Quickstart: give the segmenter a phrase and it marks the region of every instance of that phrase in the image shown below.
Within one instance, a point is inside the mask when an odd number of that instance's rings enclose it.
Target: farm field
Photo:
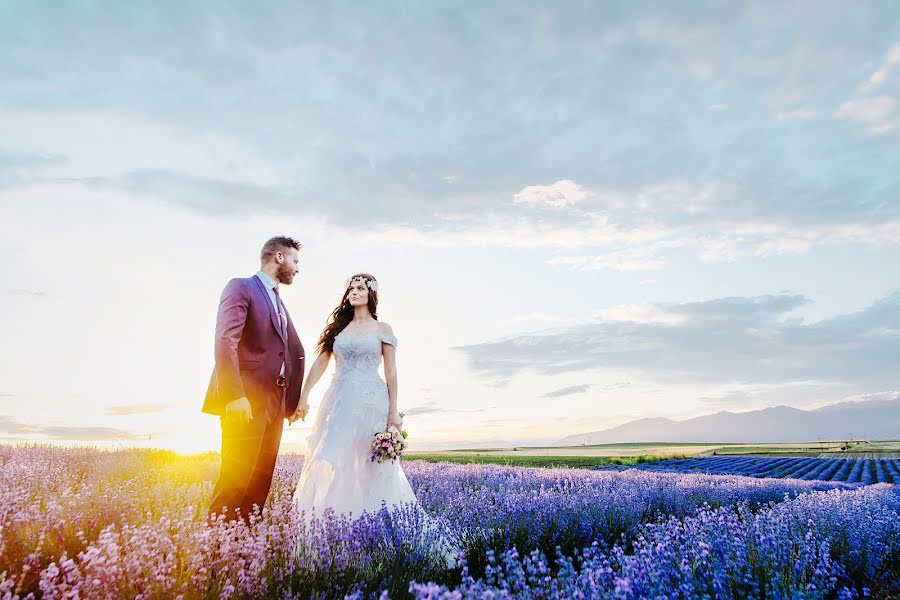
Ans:
[[[101,451],[92,448],[0,447],[0,596],[11,599],[36,594],[43,598],[370,598],[472,599],[493,598],[797,597],[812,598],[892,597],[900,592],[900,486],[885,484],[862,486],[847,483],[628,470],[538,469],[489,465],[406,462],[404,467],[421,503],[353,520],[327,515],[302,515],[291,508],[291,495],[302,465],[302,457],[280,456],[271,496],[263,514],[246,523],[206,522],[205,513],[219,461],[216,454],[185,456],[153,450]]]
[[[895,459],[900,458],[900,452],[884,451],[879,451],[875,452],[843,452],[839,453],[835,452],[829,453],[821,453],[816,456],[819,458],[834,458],[857,459],[874,459],[878,458],[885,459],[891,458]]]
[[[875,483],[900,484],[900,458],[843,457],[839,458],[735,456],[704,456],[682,459],[673,459],[635,465],[632,468],[655,472],[719,474],[725,474],[767,478],[786,478],[868,484]],[[624,468],[610,465],[605,468]],[[873,453],[861,453],[868,455]]]
[[[509,466],[530,467],[542,467],[595,468],[607,466],[631,466],[671,458],[663,455],[600,456],[582,455],[558,455],[518,454],[514,453],[506,454],[489,454],[452,452],[444,453],[432,452],[430,453],[411,453],[407,455],[407,460],[420,460],[433,463],[445,462],[459,464],[493,464]]]
[[[678,455],[693,455],[715,450],[723,446],[720,445],[684,444],[611,444],[609,445],[558,447],[525,447],[498,449],[490,449],[453,450],[437,452],[415,452],[417,456],[425,457],[431,454],[437,454],[449,456],[532,456],[611,457],[652,456],[668,457]]]
[[[900,458],[900,442],[892,441],[858,443],[816,441],[791,443],[755,445],[741,444],[683,444],[673,443],[613,444],[589,446],[555,447],[525,447],[498,449],[477,449],[411,452],[407,455],[412,459],[439,462],[490,464],[536,467],[540,466],[595,467],[642,464],[675,458],[685,458],[697,456],[759,456],[792,457],[845,458]],[[850,450],[839,450],[849,445]]]

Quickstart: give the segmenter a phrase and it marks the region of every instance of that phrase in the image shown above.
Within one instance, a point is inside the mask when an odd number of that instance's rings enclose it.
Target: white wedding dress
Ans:
[[[371,461],[371,445],[375,434],[385,430],[389,406],[387,385],[377,372],[382,359],[382,342],[397,347],[397,338],[377,331],[352,336],[342,332],[334,339],[333,354],[336,360],[336,372],[319,408],[312,433],[308,439],[308,447],[300,477],[293,496],[293,503],[308,516],[314,511],[319,517],[328,507],[339,513],[358,516],[364,511],[374,512],[380,510],[383,501],[388,507],[416,501],[416,497],[401,466],[400,461],[379,463]]]

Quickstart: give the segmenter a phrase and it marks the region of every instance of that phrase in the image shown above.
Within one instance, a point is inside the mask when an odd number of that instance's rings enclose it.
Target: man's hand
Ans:
[[[252,413],[249,401],[246,397],[241,397],[226,404],[225,409],[225,416],[226,420],[233,423],[247,425],[252,418]]]
[[[305,417],[308,413],[309,409],[309,403],[304,399],[302,397],[296,409],[292,415],[288,419],[290,425],[299,419],[305,421]]]

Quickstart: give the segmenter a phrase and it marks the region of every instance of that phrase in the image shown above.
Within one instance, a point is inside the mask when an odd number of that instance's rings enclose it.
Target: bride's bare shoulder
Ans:
[[[380,332],[386,335],[394,335],[394,333],[390,325],[384,322],[379,322],[379,324]]]

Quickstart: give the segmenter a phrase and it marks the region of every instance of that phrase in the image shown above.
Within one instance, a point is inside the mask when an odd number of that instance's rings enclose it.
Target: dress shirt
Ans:
[[[283,314],[280,307],[274,290],[278,283],[266,273],[260,270],[255,276],[260,279],[267,291],[270,299],[280,322]],[[281,368],[281,374],[284,375],[285,371],[285,365],[283,361]],[[286,315],[284,315],[285,321],[286,319]]]

